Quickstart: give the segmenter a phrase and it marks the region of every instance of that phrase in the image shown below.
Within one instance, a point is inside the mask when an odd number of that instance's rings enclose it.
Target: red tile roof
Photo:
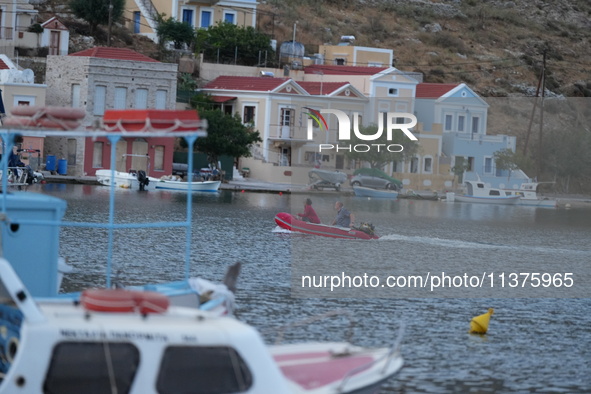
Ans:
[[[304,68],[305,74],[313,74],[336,75],[374,75],[388,69],[389,67],[348,66],[330,65],[312,65]]]
[[[213,102],[219,103],[223,103],[237,98],[234,96],[213,96],[210,98],[214,101]]]
[[[456,87],[460,84],[452,84],[430,83],[421,83],[416,86],[416,98],[438,98],[442,96]]]
[[[99,47],[96,47],[74,53],[68,55],[71,56],[76,56],[93,57],[110,59],[123,60],[139,61],[150,62],[158,62],[158,61],[149,57],[132,50],[123,48]]]
[[[342,87],[349,84],[348,82],[323,82],[305,81],[307,82],[301,81],[296,82],[303,88],[311,95],[325,95],[330,94]]]
[[[258,77],[232,76],[219,76],[214,80],[205,85],[203,89],[237,90],[254,91],[272,91],[290,79],[288,78]]]
[[[0,70],[10,69],[10,68],[4,61],[0,59]]]

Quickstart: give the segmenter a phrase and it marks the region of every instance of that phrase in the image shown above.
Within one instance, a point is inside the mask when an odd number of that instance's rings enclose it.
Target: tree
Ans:
[[[397,129],[392,132],[392,140],[387,140],[387,134],[385,130],[377,140],[369,141],[360,140],[353,132],[351,136],[351,140],[346,143],[341,142],[339,147],[347,147],[351,146],[351,151],[345,151],[345,156],[351,160],[358,160],[368,162],[372,168],[376,168],[380,169],[390,162],[399,161],[405,161],[413,157],[418,152],[418,143],[409,139],[401,130]],[[360,133],[366,135],[372,135],[376,133],[378,129],[377,125],[371,125],[367,126],[359,126]],[[355,151],[354,147],[364,145],[371,147],[366,153],[363,149],[357,149],[360,151]],[[391,152],[387,149],[390,145],[390,150],[397,151],[400,147],[394,146],[398,144],[404,148],[401,152]]]
[[[195,40],[195,32],[192,26],[187,23],[179,21],[173,18],[165,19],[165,14],[161,14],[158,16],[156,32],[160,43],[163,43],[171,40],[174,44],[175,49],[182,49],[184,43],[189,47],[191,47]]]
[[[525,157],[509,149],[505,148],[495,152],[493,155],[496,167],[497,170],[508,171],[508,177],[508,182],[513,171],[521,168],[520,164],[526,164],[525,161],[526,161]]]
[[[220,23],[204,31],[200,30],[197,34],[196,43],[196,52],[203,52],[205,57],[209,59],[218,59],[222,63],[234,63],[236,60],[236,50],[238,53],[238,58],[241,64],[245,65],[254,66],[259,64],[259,55],[266,53],[268,59],[273,59],[275,55],[273,50],[270,45],[270,40],[268,36],[256,30],[252,26],[244,27],[240,27],[230,23]]]
[[[250,148],[253,143],[262,141],[258,131],[253,131],[242,124],[240,117],[236,114],[233,116],[226,114],[217,109],[201,111],[200,116],[208,121],[208,136],[205,138],[201,138],[196,141],[196,149],[201,152],[207,154],[208,161],[216,167],[220,156],[227,155],[235,158],[251,156]]]
[[[111,21],[117,21],[122,17],[126,0],[70,0],[69,6],[75,16],[85,20],[90,25],[90,34],[94,35],[98,25],[107,25],[109,21],[109,7],[112,6],[111,13]]]
[[[209,163],[216,167],[220,156],[225,155],[230,156],[234,158],[251,156],[250,148],[252,144],[262,141],[259,132],[252,129],[242,124],[240,117],[236,114],[230,115],[224,113],[218,109],[211,109],[212,100],[207,96],[201,95],[197,95],[191,101],[191,105],[199,110],[199,116],[203,119],[207,120],[208,126],[207,130],[208,134],[206,138],[197,138],[195,145],[196,150],[206,154]],[[181,146],[186,147],[186,140],[181,140]]]

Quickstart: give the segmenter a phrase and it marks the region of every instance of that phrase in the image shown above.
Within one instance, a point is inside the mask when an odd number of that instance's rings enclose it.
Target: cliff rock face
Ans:
[[[280,42],[292,39],[295,23],[296,29],[296,40],[305,44],[308,54],[313,54],[319,44],[328,43],[337,44],[341,35],[352,35],[356,37],[355,45],[394,49],[396,67],[402,70],[423,72],[426,82],[466,82],[483,96],[533,96],[543,67],[543,55],[546,54],[546,94],[582,97],[591,97],[591,3],[587,0],[569,0],[559,1],[537,0],[326,0],[322,2],[310,0],[268,0],[260,5],[258,15],[258,27]]]

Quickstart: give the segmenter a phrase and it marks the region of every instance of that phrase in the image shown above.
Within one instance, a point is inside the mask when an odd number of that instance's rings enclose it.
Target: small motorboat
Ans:
[[[341,186],[347,181],[347,174],[339,171],[332,171],[316,169],[312,169],[308,174],[310,181],[310,187],[317,190],[321,190],[325,188],[333,188],[337,191],[340,191]]]
[[[388,190],[382,190],[365,187],[359,186],[353,186],[353,189],[356,196],[361,197],[377,198],[386,199],[397,199],[398,195],[398,191]]]
[[[374,231],[373,225],[364,223],[358,228],[349,228],[320,224],[315,224],[303,221],[298,219],[290,213],[280,212],[275,217],[275,221],[278,226],[284,229],[297,232],[334,238],[357,239],[362,239],[366,240],[373,239],[378,239],[379,237]]]
[[[221,181],[195,181],[191,182],[170,180],[160,179],[161,180],[155,183],[155,189],[160,190],[192,191],[195,192],[218,192],[221,185]]]
[[[128,172],[113,171],[106,169],[102,170],[97,170],[95,175],[99,183],[106,186],[110,186],[112,181],[116,188],[120,188],[136,190],[155,190],[155,184],[159,179],[147,176],[146,172],[142,170],[138,171],[132,170]]]

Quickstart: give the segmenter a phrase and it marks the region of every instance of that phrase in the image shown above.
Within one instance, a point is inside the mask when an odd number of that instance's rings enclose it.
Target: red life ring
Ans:
[[[132,291],[123,289],[89,289],[82,292],[80,302],[84,308],[91,311],[102,312],[131,313],[136,311],[143,314],[154,313],[163,313],[168,309],[169,303],[169,299],[165,295],[155,292]]]

